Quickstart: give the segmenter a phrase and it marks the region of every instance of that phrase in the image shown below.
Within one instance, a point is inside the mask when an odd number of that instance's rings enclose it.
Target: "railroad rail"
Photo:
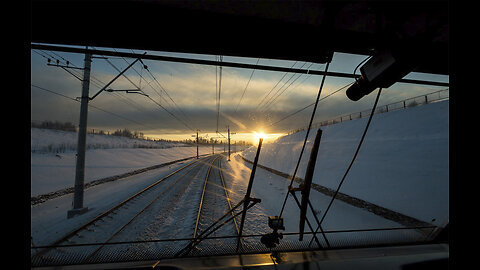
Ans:
[[[235,218],[237,214],[232,211],[240,205],[239,203],[233,208],[221,169],[222,155],[215,155],[191,162],[185,165],[143,189],[59,239],[49,246],[38,246],[32,249],[32,260],[48,263],[57,261],[57,257],[82,257],[76,259],[86,263],[99,260],[108,253],[130,251],[143,248],[134,246],[128,247],[116,247],[112,241],[126,243],[125,236],[134,231],[138,224],[141,228],[142,219],[154,219],[157,212],[168,212],[168,208],[180,202],[170,199],[162,199],[167,196],[175,196],[185,190],[188,185],[203,178],[203,185],[195,184],[187,197],[192,198],[191,194],[198,194],[198,207],[196,211],[196,218],[189,218],[195,221],[191,243],[196,243],[191,248],[196,247],[199,236],[206,237],[205,233],[223,217],[231,215],[229,219],[222,224],[222,230],[214,229],[220,236],[218,241],[222,244],[226,241],[234,243],[239,234],[238,224]],[[138,239],[134,241],[147,243],[153,239]],[[178,250],[182,244],[178,243],[171,248]],[[157,228],[159,232],[163,224],[159,221]],[[209,165],[206,174],[201,176],[207,167],[202,165]],[[165,201],[171,201],[172,205],[166,205]],[[188,248],[187,255],[191,250],[195,254],[195,250]],[[191,238],[192,234],[182,236]],[[163,215],[163,218],[168,217],[168,213]],[[178,187],[181,182],[184,186]],[[201,193],[197,192],[201,187]],[[182,206],[185,210],[187,206]],[[153,210],[149,208],[157,208]]]
[[[225,156],[214,155],[187,164],[144,189],[149,191],[140,191],[116,206],[56,242],[56,245],[32,247],[32,252],[41,251],[32,255],[32,266],[57,266],[73,264],[87,264],[145,260],[151,261],[154,268],[162,260],[167,258],[241,254],[269,252],[273,250],[261,243],[262,234],[245,235],[239,236],[239,227],[235,219],[241,212],[239,207],[243,204],[245,199],[238,202],[232,203],[227,185],[230,183],[223,178],[222,165]],[[333,247],[358,246],[382,243],[424,241],[418,230],[430,232],[437,227],[388,228],[348,231],[325,231]],[[309,250],[321,248],[317,245],[309,246],[308,241],[298,242],[298,233],[284,232],[284,238],[274,250],[278,251]],[[137,232],[143,232],[147,222],[155,234],[155,237],[141,237]],[[237,240],[241,245],[241,250],[236,247]],[[114,229],[110,223],[119,223]],[[210,209],[218,208],[214,215]],[[175,217],[172,222],[168,222],[169,217]],[[148,223],[156,218],[157,223]],[[216,204],[212,204],[212,199],[217,200]],[[118,217],[124,215],[120,223]],[[133,234],[133,239],[125,239]],[[309,236],[313,232],[304,232]],[[88,241],[92,239],[98,240],[96,242]],[[247,209],[255,204],[251,203]]]
[[[84,249],[92,249],[87,252],[83,251],[82,254],[87,254],[84,259],[86,261],[96,254],[109,242],[120,233],[151,206],[160,198],[177,184],[181,180],[193,172],[197,174],[200,170],[200,164],[211,159],[213,157],[207,157],[202,159],[196,160],[185,165],[143,189],[101,214],[67,234],[48,246],[38,246],[33,250],[40,250],[31,256],[36,257],[43,261],[49,261],[49,257],[55,257],[55,253],[64,253],[69,252],[69,246],[73,244]],[[114,228],[114,230],[104,231],[101,227]],[[111,223],[122,223],[123,225],[112,226]],[[99,242],[102,244],[98,246],[98,238],[104,238]],[[94,245],[88,240],[93,240]],[[120,216],[123,218],[115,218]]]
[[[228,190],[226,187],[225,182],[221,168],[221,163],[224,156],[220,155],[213,160],[205,177],[202,194],[197,213],[197,218],[193,235],[193,239],[197,239],[205,234],[216,224],[230,213],[231,213],[231,220],[224,222],[225,224],[221,230],[220,227],[212,232],[213,236],[239,236],[239,230],[238,226],[230,199]],[[218,244],[225,244],[226,239],[221,239]]]
[[[221,246],[230,245],[234,246],[239,235],[239,227],[235,218],[242,212],[235,213],[234,210],[240,206],[243,200],[233,206],[230,199],[229,192],[226,186],[221,167],[222,155],[215,158],[210,166],[203,183],[202,194],[198,205],[197,216],[193,233],[193,237],[185,247],[176,253],[175,257],[193,255],[198,251],[202,249],[197,247],[203,239],[218,239],[213,241],[209,241],[209,245],[219,245]],[[215,166],[215,161],[218,164]],[[229,216],[229,218],[225,220]]]

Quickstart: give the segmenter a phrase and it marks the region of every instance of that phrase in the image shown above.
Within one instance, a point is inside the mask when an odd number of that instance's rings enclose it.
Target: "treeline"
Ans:
[[[119,129],[112,132],[96,129],[90,129],[86,132],[90,134],[107,135],[123,137],[153,141],[178,143],[179,142],[189,144],[196,144],[196,138],[192,139],[180,140],[156,139],[152,139],[144,136],[143,132],[132,131],[126,128],[122,129]],[[52,129],[66,131],[70,131],[77,132],[79,128],[70,122],[48,121],[44,121],[40,123],[36,123],[32,121],[31,123],[31,127],[36,128],[48,129]],[[211,138],[209,139],[199,137],[199,144],[203,145],[220,144],[225,144],[229,141],[225,140],[219,140]],[[242,140],[234,141],[232,139],[231,144],[235,144],[241,146],[251,145],[251,143]]]
[[[129,130],[126,128],[122,129],[119,129],[113,132],[111,135],[115,136],[119,136],[123,137],[139,139],[145,139],[144,135],[142,132],[134,131],[133,132]],[[100,130],[98,134],[105,134],[104,131]]]
[[[52,129],[57,130],[77,132],[78,128],[70,122],[48,121],[44,121],[40,123],[31,121],[31,127],[33,128]],[[131,131],[126,128],[122,129],[118,129],[111,133],[107,131],[96,129],[90,129],[86,132],[90,134],[109,135],[118,136],[130,138],[141,139],[146,139],[142,132],[135,131]]]
[[[67,131],[71,131],[76,132],[77,130],[75,125],[70,122],[67,122],[63,123],[58,121],[52,122],[54,121],[44,121],[40,123],[31,122],[31,127],[36,128],[51,129]]]
[[[219,140],[211,138],[209,139],[199,137],[199,145],[213,145],[211,144],[219,145],[228,144],[228,140]],[[235,144],[239,146],[243,146],[252,145],[249,142],[241,140],[231,140],[230,142],[232,146],[233,145]],[[187,144],[196,144],[196,138],[192,138],[194,139],[186,139],[181,142],[183,142]]]

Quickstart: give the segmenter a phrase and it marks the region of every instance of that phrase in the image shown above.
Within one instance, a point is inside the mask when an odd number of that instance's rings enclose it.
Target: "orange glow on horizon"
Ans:
[[[256,132],[254,130],[255,139],[257,143],[259,140],[260,139],[266,140],[264,139],[268,136],[263,132]]]
[[[287,134],[282,133],[268,133],[263,130],[258,131],[244,132],[238,132],[231,135],[231,143],[235,145],[235,141],[244,141],[249,142],[253,145],[258,145],[260,138],[263,138],[264,143],[268,142],[272,142],[279,137]],[[192,137],[193,133],[164,134],[154,133],[153,134],[149,133],[150,134],[143,134],[151,139],[163,139],[179,141],[185,141],[185,139],[196,139]],[[209,133],[199,133],[199,137],[207,138],[208,139],[215,136],[213,131]],[[227,140],[225,137],[217,136],[216,140],[226,142]],[[225,132],[223,136],[228,136]]]

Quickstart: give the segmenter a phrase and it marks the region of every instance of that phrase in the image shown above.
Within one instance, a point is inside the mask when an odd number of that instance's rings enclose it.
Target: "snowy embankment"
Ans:
[[[448,223],[449,211],[449,101],[444,101],[426,105],[375,115],[356,159],[340,190],[343,193],[420,220],[442,227]],[[352,158],[366,124],[367,118],[355,120],[322,127],[323,132],[314,173],[313,182],[332,190],[336,189]],[[299,157],[306,131],[282,137],[273,143],[266,143],[262,147],[258,164],[292,175]],[[296,176],[303,178],[317,128],[311,132]],[[241,154],[245,158],[253,162],[257,147],[252,147]]]
[[[58,130],[35,128],[31,128],[31,153],[62,153],[76,151],[78,136],[76,132]],[[124,148],[154,148],[159,149],[182,146],[187,146],[186,144],[170,142],[156,141],[130,138],[118,136],[94,134],[87,134],[87,149],[101,149]]]
[[[121,174],[173,161],[196,156],[196,147],[177,143],[157,142],[111,136],[88,134],[87,139],[88,148],[86,155],[85,184],[96,180]],[[75,146],[77,133],[61,131],[32,128],[31,139],[31,197],[73,187],[75,178],[76,152],[69,147]],[[199,147],[199,154],[211,154],[211,147]],[[47,152],[49,148],[53,152]],[[63,150],[57,152],[58,148]]]

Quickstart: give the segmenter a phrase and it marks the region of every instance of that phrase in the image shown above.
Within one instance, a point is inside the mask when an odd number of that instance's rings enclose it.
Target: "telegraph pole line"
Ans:
[[[83,74],[81,102],[80,114],[79,129],[77,147],[76,170],[75,177],[74,194],[73,209],[67,212],[67,218],[70,218],[78,214],[82,214],[88,211],[88,207],[83,207],[84,191],[85,161],[87,121],[88,112],[89,92],[90,76],[92,57],[90,53],[85,54]]]

